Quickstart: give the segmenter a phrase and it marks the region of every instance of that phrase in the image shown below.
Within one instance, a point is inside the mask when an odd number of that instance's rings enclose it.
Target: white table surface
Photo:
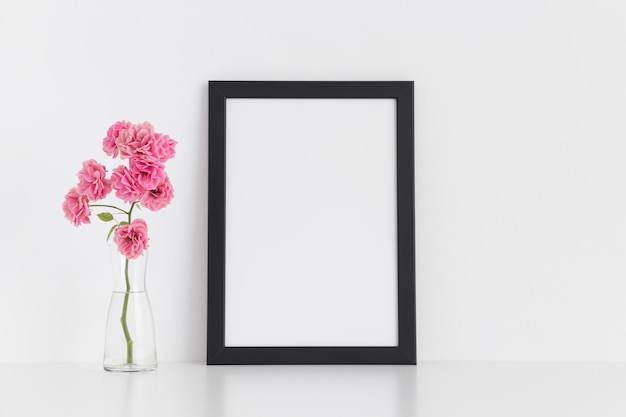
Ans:
[[[153,416],[274,416],[371,416],[384,417],[407,416],[482,416],[626,416],[626,363],[432,362],[411,366],[212,366],[190,363],[162,363],[157,372],[141,374],[120,374],[104,372],[98,364],[0,364],[0,416]]]

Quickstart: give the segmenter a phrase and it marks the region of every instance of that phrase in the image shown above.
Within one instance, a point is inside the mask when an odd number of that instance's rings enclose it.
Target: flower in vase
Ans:
[[[163,163],[170,159],[174,157],[175,153],[175,147],[177,142],[168,136],[164,134],[156,133],[151,148],[151,155],[155,160]]]
[[[112,190],[111,180],[106,178],[106,168],[93,159],[85,161],[82,165],[83,167],[77,174],[79,179],[78,188],[79,192],[87,196],[90,201],[94,201],[102,199]]]
[[[146,191],[140,198],[140,202],[142,205],[150,210],[155,211],[159,210],[167,206],[171,201],[173,197],[173,188],[166,174],[163,181],[154,188]]]
[[[124,134],[123,138],[118,145],[120,149],[120,156],[123,160],[137,156],[147,159],[153,160],[151,148],[155,138],[155,132],[153,126],[148,122],[143,122],[143,123],[131,125]]]
[[[80,182],[66,194],[62,207],[65,215],[75,226],[90,223],[91,210],[95,208],[103,211],[97,214],[99,219],[105,222],[116,221],[109,231],[107,239],[115,232],[114,237],[120,251],[130,259],[134,259],[142,253],[147,243],[147,226],[144,220],[133,220],[134,208],[143,206],[155,212],[169,205],[174,195],[172,185],[165,171],[165,162],[174,156],[177,142],[169,136],[155,131],[153,125],[148,122],[134,124],[127,121],[118,121],[108,128],[106,136],[102,141],[102,148],[105,154],[111,157],[127,160],[127,165],[121,165],[113,169],[109,177],[105,166],[93,159],[82,162],[82,168],[77,175]],[[111,191],[115,191],[115,196],[131,206],[127,210],[111,204],[93,204],[105,198]],[[124,216],[119,221],[115,216]]]
[[[148,232],[147,223],[142,219],[135,219],[129,224],[123,224],[115,228],[114,233],[114,241],[117,245],[120,253],[130,260],[135,259],[142,255],[146,249],[148,244]]]
[[[136,177],[134,177],[132,172],[125,166],[119,166],[113,170],[111,177],[112,182],[112,186],[115,191],[115,195],[123,201],[127,203],[131,203],[139,199],[144,190],[138,185]]]
[[[89,200],[87,196],[79,191],[78,186],[70,190],[66,195],[62,207],[66,218],[68,219],[76,226],[83,224],[90,224],[90,213]]]
[[[117,157],[119,153],[119,150],[117,142],[120,136],[120,132],[126,132],[132,124],[126,121],[118,121],[109,128],[107,132],[107,136],[103,140],[103,149],[107,155],[113,157]]]
[[[127,160],[127,165],[121,165],[113,169],[109,178],[105,166],[93,159],[82,162],[82,168],[77,175],[80,182],[65,195],[62,206],[65,216],[76,226],[90,223],[91,209],[98,209],[97,216],[101,221],[114,223],[108,232],[107,241],[112,236],[118,250],[125,258],[125,266],[124,270],[126,289],[120,319],[120,331],[124,336],[125,342],[126,362],[122,365],[125,370],[137,369],[136,357],[134,353],[133,329],[128,322],[127,316],[132,291],[128,265],[130,261],[138,258],[145,253],[149,240],[147,222],[142,219],[133,219],[134,209],[143,206],[150,210],[157,211],[169,205],[173,197],[173,187],[165,171],[164,163],[175,155],[176,142],[167,135],[156,132],[149,122],[135,124],[125,121],[118,121],[109,127],[106,137],[102,141],[102,148],[105,154],[111,157]],[[130,205],[127,209],[116,204],[95,202],[103,199],[114,190],[117,198]],[[150,364],[153,370],[156,364]],[[105,370],[107,362],[105,353]]]
[[[139,157],[132,157],[129,162],[129,168],[131,176],[135,179],[137,185],[145,190],[149,190],[154,189],[165,180],[166,177],[164,164]]]

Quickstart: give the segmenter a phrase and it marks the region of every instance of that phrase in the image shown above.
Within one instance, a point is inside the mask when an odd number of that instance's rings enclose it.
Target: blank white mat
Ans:
[[[396,102],[392,99],[226,99],[225,345],[231,347],[268,346],[394,346],[398,345],[396,171]]]

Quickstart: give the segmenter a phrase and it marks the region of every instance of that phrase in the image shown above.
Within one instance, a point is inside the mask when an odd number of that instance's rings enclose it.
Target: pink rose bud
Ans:
[[[166,175],[164,165],[161,163],[148,160],[141,157],[132,157],[129,162],[129,169],[132,176],[140,187],[146,190],[154,189],[165,180]]]
[[[62,207],[66,218],[72,222],[76,226],[83,224],[90,224],[90,214],[89,201],[88,197],[80,192],[76,186],[70,190],[65,196]]]
[[[124,166],[120,166],[114,169],[111,176],[112,186],[115,191],[116,196],[125,202],[130,203],[138,200],[145,190],[138,185],[130,170]]]
[[[102,200],[112,189],[111,181],[106,178],[106,168],[94,160],[91,159],[82,163],[83,168],[77,174],[79,181],[78,188],[81,193],[86,194],[90,201]]]
[[[125,132],[131,125],[131,123],[126,121],[118,121],[110,127],[107,132],[107,136],[103,140],[103,149],[106,154],[114,158],[118,156],[119,150],[117,142],[119,138],[121,133]]]
[[[117,245],[120,252],[128,259],[135,259],[142,255],[148,244],[148,232],[147,223],[142,219],[136,219],[129,224],[121,225],[115,228],[114,235],[114,240]]]
[[[153,189],[146,191],[140,198],[140,202],[142,206],[148,208],[149,210],[156,211],[166,207],[171,201],[173,197],[173,188],[166,174],[162,183]]]
[[[125,159],[140,156],[148,159],[155,160],[152,156],[151,147],[155,137],[154,127],[148,122],[144,122],[139,124],[134,124],[129,127],[125,134],[120,136],[118,140],[118,147],[120,151],[120,158]]]
[[[175,147],[177,144],[177,142],[168,136],[164,134],[156,133],[152,145],[151,150],[151,154],[153,158],[157,161],[161,162],[165,162],[170,159],[174,157],[175,153]]]

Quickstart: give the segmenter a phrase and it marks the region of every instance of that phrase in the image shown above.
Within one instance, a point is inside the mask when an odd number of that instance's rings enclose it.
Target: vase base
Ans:
[[[125,364],[103,365],[104,370],[111,372],[149,372],[157,370],[157,364],[152,364],[148,365],[142,364],[141,365],[132,363],[131,364],[123,363]]]

